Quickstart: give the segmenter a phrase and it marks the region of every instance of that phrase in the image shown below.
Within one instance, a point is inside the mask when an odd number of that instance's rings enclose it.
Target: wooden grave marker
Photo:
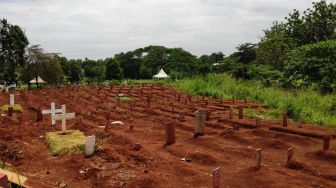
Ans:
[[[243,107],[241,106],[238,107],[238,113],[239,111],[238,116],[238,118],[241,119],[243,119]]]
[[[330,144],[331,136],[329,135],[325,135],[323,141],[323,150],[329,150],[330,148]]]
[[[217,168],[212,171],[213,181],[213,188],[220,188],[220,184],[221,174],[220,167]]]
[[[204,110],[197,110],[196,112],[195,121],[196,119],[196,124],[194,136],[195,137],[204,135],[204,129],[206,118],[206,111]]]
[[[165,124],[165,131],[166,141],[166,145],[170,145],[174,143],[175,143],[175,127],[174,122],[169,122]]]
[[[232,119],[233,117],[233,107],[234,106],[230,105],[229,110],[229,119]]]
[[[287,127],[288,125],[288,114],[289,113],[285,112],[283,114],[283,127]]]
[[[256,149],[256,165],[255,169],[257,170],[261,168],[261,164],[262,158],[261,149]]]
[[[260,127],[261,125],[261,118],[257,118],[256,121],[256,127]]]
[[[287,156],[287,164],[291,162],[292,157],[293,159],[294,150],[293,152],[293,147],[292,147],[288,149]]]

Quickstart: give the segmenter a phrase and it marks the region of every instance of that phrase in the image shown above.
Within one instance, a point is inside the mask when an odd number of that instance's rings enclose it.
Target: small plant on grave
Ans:
[[[23,111],[23,109],[21,105],[19,104],[15,104],[13,107],[13,111],[16,113],[22,113]],[[3,105],[1,108],[1,109],[3,113],[7,113],[8,111],[8,107],[9,109],[10,105]]]
[[[244,116],[254,118],[258,116],[256,110],[255,109],[247,108],[244,110]]]
[[[129,104],[134,102],[134,100],[132,98],[124,96],[116,96],[115,98],[120,102]]]

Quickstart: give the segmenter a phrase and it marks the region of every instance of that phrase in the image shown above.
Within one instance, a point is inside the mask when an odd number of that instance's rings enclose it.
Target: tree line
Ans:
[[[9,83],[14,82],[28,83],[29,80],[40,76],[50,84],[67,83],[85,83],[101,82],[108,80],[137,79],[150,79],[162,68],[174,79],[179,79],[195,75],[213,73],[228,73],[239,79],[258,79],[266,86],[274,85],[286,88],[304,88],[311,87],[324,93],[336,91],[336,5],[325,1],[313,2],[313,7],[301,12],[295,9],[281,22],[276,21],[271,28],[264,30],[264,35],[258,43],[246,43],[238,45],[235,52],[226,57],[221,51],[198,57],[181,48],[167,48],[163,46],[149,46],[130,51],[117,54],[110,58],[96,60],[86,59],[68,59],[57,54],[46,53],[39,45],[30,45],[23,31],[19,26],[8,23],[6,19],[0,19],[0,81]]]

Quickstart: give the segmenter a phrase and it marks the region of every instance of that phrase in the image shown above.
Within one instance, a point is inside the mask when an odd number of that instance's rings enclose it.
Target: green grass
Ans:
[[[85,135],[81,132],[78,130],[69,130],[63,135],[60,131],[56,132],[50,132],[46,133],[46,142],[48,146],[49,146],[51,150],[51,154],[54,156],[65,154],[69,154],[78,153],[84,151],[85,151],[86,139]]]
[[[133,102],[134,100],[132,98],[125,96],[116,96],[115,98],[119,101],[123,103],[128,103],[128,104]]]
[[[292,120],[297,121],[299,120],[301,116],[308,122],[323,125],[336,125],[336,95],[334,94],[323,95],[311,89],[303,90],[287,91],[281,88],[273,87],[264,87],[259,81],[247,81],[237,80],[226,74],[210,74],[204,77],[198,76],[190,79],[186,79],[175,82],[170,81],[166,83],[178,88],[186,92],[198,95],[211,96],[219,98],[230,99],[235,95],[239,99],[245,99],[266,105],[272,108],[266,111],[259,113],[267,119],[279,119],[283,111],[288,111],[289,116]],[[248,114],[253,115],[253,112],[248,112]]]
[[[14,104],[13,111],[17,113],[22,113],[23,111],[23,109],[21,105],[19,104]],[[1,108],[1,109],[3,113],[7,113],[8,109],[9,106],[10,108],[10,105],[3,105]]]

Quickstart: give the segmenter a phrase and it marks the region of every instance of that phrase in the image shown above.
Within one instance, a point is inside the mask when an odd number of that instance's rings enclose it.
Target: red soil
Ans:
[[[215,99],[206,99],[202,101],[200,97],[192,96],[190,101],[188,95],[168,87],[156,86],[135,86],[126,88],[118,87],[75,87],[56,89],[45,89],[26,92],[17,92],[15,96],[15,102],[23,105],[24,113],[19,115],[20,123],[16,123],[9,119],[2,117],[0,121],[0,158],[24,175],[28,177],[31,185],[35,187],[58,187],[62,183],[74,187],[212,187],[212,170],[221,166],[221,187],[336,187],[336,153],[335,146],[331,143],[331,150],[323,151],[323,139],[268,130],[272,127],[281,127],[282,121],[261,121],[261,127],[255,127],[255,120],[250,118],[239,120],[236,113],[233,120],[228,120],[229,112],[227,106],[231,105],[258,108],[259,104],[237,101],[233,104],[229,101],[221,102]],[[72,120],[67,121],[67,129],[79,129],[87,136],[94,134],[103,141],[102,148],[91,157],[87,158],[84,153],[52,157],[44,139],[45,132],[61,130],[60,122],[55,126],[50,126],[50,115],[44,115],[44,121],[36,122],[36,108],[49,109],[51,100],[55,100],[57,107],[66,104],[67,112],[76,112],[76,116],[82,116],[84,121]],[[205,107],[211,111],[210,120],[206,121],[205,135],[195,138],[193,136],[195,124],[194,110]],[[302,129],[289,122],[289,129],[322,135],[335,133],[335,131],[305,124]],[[165,130],[164,123],[175,121],[175,130],[176,142],[169,146],[165,146]],[[119,91],[136,100],[134,106],[122,103],[118,103],[114,97]],[[256,164],[255,152],[257,148],[262,148],[262,167],[257,171],[253,168]],[[295,148],[293,160],[290,164],[286,165],[287,151],[291,147]],[[125,125],[111,125],[106,133],[102,127],[114,120],[122,120]],[[1,105],[9,102],[9,94],[2,94],[0,100]],[[233,130],[233,125],[241,125],[239,130]],[[127,114],[130,108],[134,109],[131,115]],[[129,124],[134,124],[133,130],[129,130]],[[150,108],[146,101],[150,95]],[[189,162],[180,160],[185,157]],[[179,100],[187,102],[182,104]]]

